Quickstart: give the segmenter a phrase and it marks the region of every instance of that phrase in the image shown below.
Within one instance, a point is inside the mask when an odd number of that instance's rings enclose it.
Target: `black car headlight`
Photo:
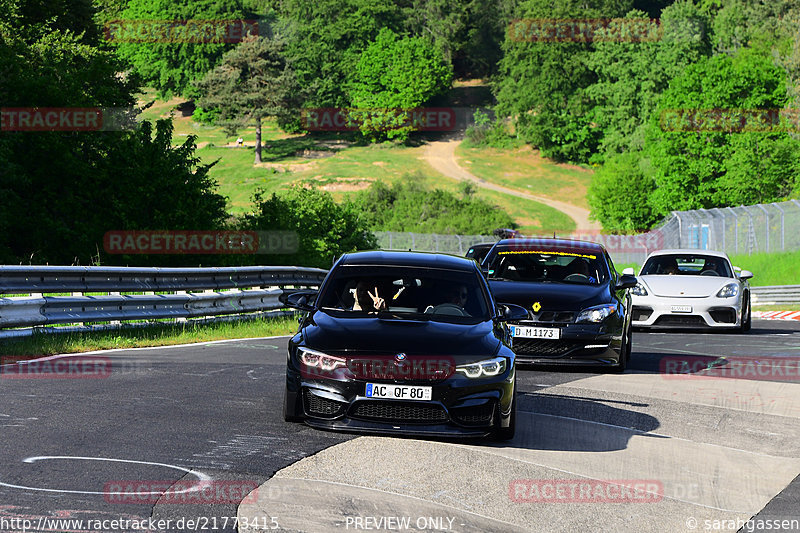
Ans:
[[[507,361],[505,357],[497,357],[488,360],[456,366],[456,372],[460,372],[469,378],[479,378],[485,376],[491,377],[499,375],[506,371]]]
[[[720,289],[716,295],[719,298],[729,298],[737,296],[739,291],[739,285],[736,283],[729,283]]]
[[[617,312],[617,306],[614,304],[604,304],[602,305],[594,306],[582,310],[578,315],[575,322],[582,323],[597,323],[601,322],[610,316]]]
[[[648,293],[645,287],[642,283],[637,283],[631,290],[631,294],[638,296],[646,296],[649,294]]]
[[[304,347],[298,347],[297,352],[301,363],[310,368],[317,368],[326,371],[334,371],[336,368],[345,367],[347,363],[344,358],[333,356]]]

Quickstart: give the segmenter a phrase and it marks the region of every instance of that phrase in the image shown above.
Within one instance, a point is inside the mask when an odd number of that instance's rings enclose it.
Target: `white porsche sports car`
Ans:
[[[638,284],[631,290],[632,300],[632,326],[639,328],[716,328],[737,329],[742,332],[749,331],[751,324],[750,289],[748,280],[754,276],[751,272],[734,267],[726,254],[714,251],[690,249],[673,249],[653,252],[647,258],[638,276]],[[633,269],[626,269],[625,273],[633,274]]]

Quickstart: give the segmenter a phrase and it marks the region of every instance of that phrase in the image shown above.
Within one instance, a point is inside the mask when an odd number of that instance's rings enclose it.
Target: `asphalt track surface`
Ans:
[[[798,531],[773,520],[800,519],[800,376],[781,375],[775,361],[787,368],[800,357],[800,323],[756,320],[750,334],[635,333],[632,363],[625,375],[522,369],[518,375],[518,434],[510,443],[366,437],[326,432],[283,422],[281,410],[287,338],[264,338],[175,347],[91,353],[92,357],[107,357],[111,371],[96,378],[59,379],[0,376],[0,531],[250,531],[270,529],[298,531]],[[201,478],[221,486],[260,487],[241,504],[222,501],[233,492],[205,495],[201,504],[156,496],[144,503],[123,502],[108,489],[135,481],[184,485]],[[773,363],[769,375],[731,377],[666,376],[659,371],[674,357],[699,358],[706,365],[722,356],[729,361]],[[112,523],[120,520],[154,519],[150,526]]]

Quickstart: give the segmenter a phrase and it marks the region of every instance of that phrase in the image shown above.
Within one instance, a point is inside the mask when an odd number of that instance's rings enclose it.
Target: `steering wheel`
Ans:
[[[712,270],[703,270],[700,275],[705,276],[717,276],[718,278],[719,274],[716,271]]]
[[[456,304],[448,303],[442,303],[433,307],[429,307],[425,310],[425,314],[436,314],[456,316],[460,316],[465,317],[470,316],[464,309]]]
[[[579,273],[574,273],[567,275],[564,279],[564,281],[588,281],[589,277],[583,274]]]

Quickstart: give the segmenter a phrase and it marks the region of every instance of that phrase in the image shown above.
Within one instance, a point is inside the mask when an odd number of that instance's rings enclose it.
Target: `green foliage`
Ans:
[[[172,21],[177,22],[194,20],[201,26],[203,21],[213,21],[219,29],[225,25],[218,22],[246,18],[239,0],[130,0],[121,15],[124,30],[112,24],[108,30],[108,38],[115,45],[120,56],[129,61],[146,82],[158,90],[163,99],[173,95],[193,96],[191,85],[215,66],[225,51],[233,48],[233,44],[223,42],[215,37],[207,40],[217,42],[203,42],[204,38],[193,39],[186,36],[179,36],[177,32],[172,36],[163,36],[154,31],[157,21]],[[148,37],[139,41],[137,28],[144,28]]]
[[[5,202],[0,214],[0,263],[91,264],[98,257],[104,233],[112,229],[205,229],[221,225],[225,217],[225,200],[213,192],[216,184],[208,178],[208,166],[202,166],[194,155],[194,140],[190,137],[183,145],[173,149],[171,123],[158,123],[154,132],[151,123],[143,123],[138,130],[99,132],[5,132],[0,138],[0,192]],[[0,86],[0,99],[4,107],[133,107],[137,80],[120,76],[125,66],[114,54],[90,43],[85,33],[76,34],[72,14],[53,12],[47,21],[25,15],[27,2],[5,0],[7,9],[0,18],[0,68],[4,73]],[[69,11],[69,6],[53,2],[55,7]],[[113,256],[109,261],[124,261],[123,257]]]
[[[705,30],[708,23],[691,1],[680,1],[663,10],[659,25],[648,24],[641,40],[598,40],[588,63],[597,76],[597,81],[586,90],[594,103],[592,113],[593,121],[603,133],[597,150],[590,160],[600,162],[609,154],[641,150],[644,146],[645,128],[662,92],[666,89],[670,81],[688,65],[709,54],[710,48]],[[599,35],[620,34],[626,19],[628,24],[646,19],[647,13],[632,10],[621,20],[612,22],[608,32],[600,32]]]
[[[794,185],[800,144],[786,132],[731,131],[671,131],[671,126],[662,129],[661,115],[684,109],[687,114],[693,110],[734,109],[781,109],[786,101],[786,74],[772,60],[751,49],[742,49],[733,57],[722,55],[702,59],[673,80],[663,95],[648,127],[646,154],[652,165],[657,187],[651,198],[654,211],[662,215],[672,210],[706,208],[758,201],[774,201],[786,195]]]
[[[367,224],[375,231],[408,231],[428,233],[477,234],[488,234],[498,227],[517,228],[513,220],[507,213],[475,197],[469,189],[462,189],[462,198],[442,189],[430,189],[423,186],[418,178],[410,176],[390,186],[381,181],[376,182],[357,196],[354,202],[362,213]]]
[[[400,37],[391,30],[383,28],[375,39],[361,54],[348,85],[348,95],[352,104],[356,109],[355,114],[362,132],[371,138],[394,137],[404,138],[414,127],[413,121],[409,125],[407,115],[402,111],[417,108],[434,96],[442,93],[449,88],[452,81],[452,70],[432,44],[420,38],[410,37]]]
[[[403,12],[401,6],[381,0],[316,0],[312,2],[305,0],[286,0],[281,3],[280,18],[277,25],[277,31],[287,42],[286,55],[297,75],[299,83],[303,90],[303,107],[347,107],[350,103],[345,92],[346,81],[355,68],[361,53],[383,28],[399,31],[403,24]]]
[[[527,142],[539,148],[543,155],[557,159],[584,162],[596,151],[602,133],[591,120],[592,104],[586,89],[597,81],[597,76],[588,66],[593,47],[590,42],[551,42],[538,40],[530,35],[525,24],[517,24],[509,30],[503,44],[504,55],[500,63],[496,91],[498,115],[513,117],[518,135]],[[632,6],[632,2],[623,0],[572,0],[555,3],[549,0],[525,0],[520,3],[516,16],[521,19],[593,19],[623,16]]]
[[[601,222],[605,230],[616,232],[640,231],[648,228],[660,218],[652,212],[649,202],[649,196],[655,186],[655,182],[642,167],[641,153],[625,153],[611,156],[595,174],[589,190],[588,198],[593,218]]]
[[[359,250],[375,248],[377,244],[374,236],[368,231],[366,221],[352,204],[337,204],[329,193],[318,189],[295,186],[286,193],[279,196],[274,193],[266,200],[260,192],[255,195],[256,211],[245,216],[244,227],[253,230],[288,230],[297,232],[300,247],[296,254],[285,255],[261,256],[267,264],[285,264],[329,268],[335,258],[342,254]]]
[[[487,146],[504,149],[509,149],[518,147],[522,142],[518,139],[510,135],[504,121],[500,120],[496,120],[492,121],[487,114],[477,109],[474,114],[474,124],[468,127],[465,132],[466,146]]]

